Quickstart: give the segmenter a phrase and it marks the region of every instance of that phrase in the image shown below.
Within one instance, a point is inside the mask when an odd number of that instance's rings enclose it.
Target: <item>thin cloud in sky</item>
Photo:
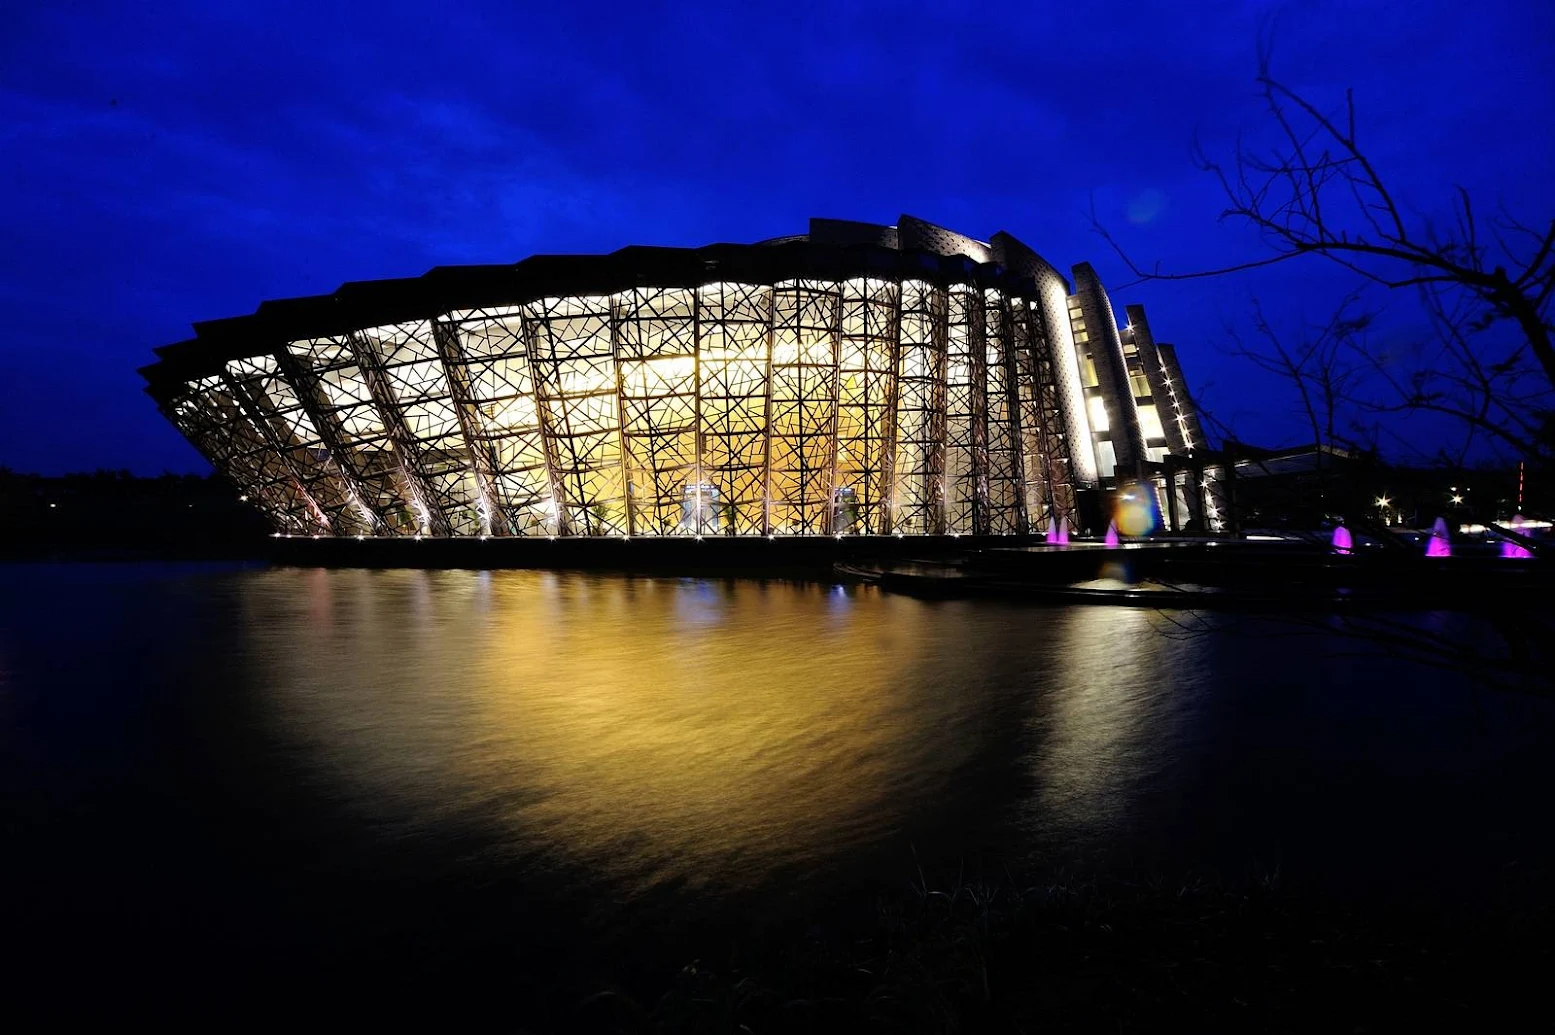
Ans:
[[[1115,286],[1128,277],[1087,223],[1091,200],[1138,254],[1180,269],[1253,253],[1249,234],[1216,222],[1220,198],[1188,158],[1193,134],[1223,154],[1260,115],[1251,84],[1258,31],[1276,25],[1278,67],[1306,92],[1335,102],[1354,85],[1368,137],[1409,201],[1429,211],[1460,181],[1520,205],[1546,203],[1555,168],[1550,135],[1530,129],[1555,119],[1555,6],[1528,1],[1466,10],[1447,2],[1027,4],[996,8],[919,3],[677,5],[333,4],[24,4],[0,40],[0,387],[0,465],[51,472],[100,466],[198,471],[204,465],[153,410],[134,373],[157,345],[187,336],[189,322],[251,311],[264,298],[331,291],[345,280],[416,275],[435,264],[514,261],[532,253],[607,251],[632,243],[688,245],[798,233],[810,214],[883,221],[907,211],[979,236],[1008,228],[1062,267],[1087,259]],[[1324,270],[1288,268],[1266,278],[1131,288],[1118,301],[1144,301],[1160,336],[1178,343],[1194,374],[1244,402],[1247,436],[1273,442],[1300,434],[1274,387],[1216,354],[1223,319],[1244,315],[1252,292],[1276,312],[1323,306],[1336,281]]]

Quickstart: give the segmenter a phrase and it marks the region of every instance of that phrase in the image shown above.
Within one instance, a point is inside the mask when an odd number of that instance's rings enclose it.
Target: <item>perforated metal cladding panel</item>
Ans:
[[[1218,466],[1205,469],[1201,485],[1204,520],[1211,531],[1222,531],[1226,526],[1224,515],[1229,504],[1225,488],[1224,470]]]
[[[1072,301],[1077,303],[1082,314],[1089,345],[1109,420],[1110,441],[1116,457],[1117,477],[1133,477],[1146,454],[1127,364],[1111,304],[1106,292],[1087,263],[1075,266],[1076,288]]]
[[[808,238],[817,243],[832,246],[869,245],[893,249],[900,247],[897,227],[844,220],[813,218],[810,221]]]
[[[1086,407],[1078,355],[1068,314],[1068,290],[1063,278],[1055,272],[1048,272],[1037,280],[1041,337],[1052,363],[1058,403],[1062,414],[1075,486],[1087,488],[1094,487],[1099,483],[1098,462]]]
[[[1175,398],[1167,386],[1167,378],[1143,306],[1127,305],[1126,311],[1140,365],[1150,389],[1151,397],[1160,418],[1163,433],[1171,452],[1182,453],[1186,451],[1182,424],[1176,419]]]
[[[1161,343],[1157,347],[1157,352],[1161,360],[1166,387],[1172,400],[1172,416],[1184,437],[1185,449],[1189,452],[1208,447],[1196,407],[1182,373],[1174,345]]]
[[[919,250],[946,256],[966,256],[976,262],[982,263],[992,261],[992,255],[988,245],[965,235],[907,215],[901,215],[896,229],[901,250]]]

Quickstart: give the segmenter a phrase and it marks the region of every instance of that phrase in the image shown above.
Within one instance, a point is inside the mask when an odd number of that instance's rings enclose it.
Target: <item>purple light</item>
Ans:
[[[1057,543],[1060,545],[1069,545],[1069,529],[1067,517],[1063,517],[1059,520]]]
[[[1116,520],[1109,523],[1104,539],[1105,546],[1110,547],[1115,547],[1119,545],[1119,538]]]
[[[1533,553],[1525,547],[1515,542],[1508,540],[1503,540],[1501,547],[1501,554],[1502,558],[1521,559],[1532,559]],[[1525,522],[1524,516],[1519,513],[1513,516],[1510,523],[1513,531],[1521,531]]]
[[[1438,517],[1434,524],[1432,532],[1427,544],[1426,557],[1447,557],[1451,555],[1451,548],[1447,526],[1445,521],[1442,517]]]
[[[1349,530],[1341,525],[1335,528],[1332,537],[1332,547],[1336,553],[1348,555],[1353,553],[1353,537]]]
[[[1059,541],[1059,527],[1057,521],[1052,521],[1049,525],[1045,536],[1047,544],[1057,544]]]

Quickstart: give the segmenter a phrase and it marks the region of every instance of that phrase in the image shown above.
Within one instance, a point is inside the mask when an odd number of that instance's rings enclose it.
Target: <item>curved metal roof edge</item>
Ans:
[[[697,287],[718,279],[767,284],[797,277],[836,278],[874,273],[912,275],[944,283],[969,280],[989,286],[1000,284],[1022,296],[1033,277],[1004,265],[923,251],[904,251],[873,245],[833,245],[798,238],[758,244],[715,244],[692,248],[631,245],[606,254],[535,255],[513,264],[437,266],[418,277],[346,282],[330,294],[266,300],[252,314],[196,322],[194,338],[156,348],[157,361],[137,370],[148,383],[146,391],[161,400],[190,379],[220,372],[227,361],[271,353],[286,342],[437,316],[455,310],[517,305],[556,295],[606,294],[638,287]],[[1042,267],[1053,268],[1028,248],[1020,247]]]

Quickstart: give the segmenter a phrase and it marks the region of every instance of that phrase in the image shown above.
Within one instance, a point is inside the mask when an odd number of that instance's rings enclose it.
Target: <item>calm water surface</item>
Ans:
[[[1483,692],[1454,677],[1363,654],[1323,633],[1255,622],[1215,635],[1189,634],[1153,611],[919,601],[863,588],[524,572],[308,570],[162,565],[0,567],[0,687],[9,919],[39,939],[44,958],[80,965],[179,940],[182,960],[301,961],[400,948],[546,953],[583,961],[602,942],[637,943],[672,926],[812,908],[840,889],[901,884],[918,870],[950,876],[962,867],[1248,879],[1271,873],[1333,894],[1450,896],[1519,879],[1550,861],[1548,754],[1555,714],[1547,701]]]

